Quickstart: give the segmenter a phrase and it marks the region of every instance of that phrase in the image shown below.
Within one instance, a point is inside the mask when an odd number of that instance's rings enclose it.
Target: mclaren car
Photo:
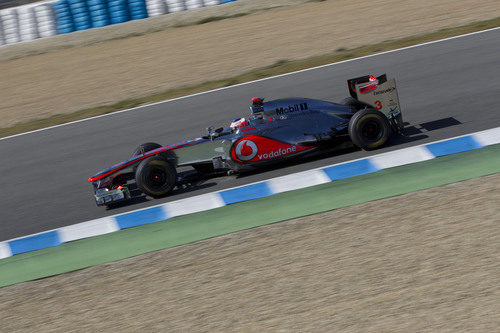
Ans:
[[[384,146],[392,134],[402,133],[403,121],[395,81],[384,74],[377,77],[370,75],[354,78],[347,81],[350,96],[338,103],[308,98],[287,98],[266,101],[257,97],[252,98],[249,117],[235,119],[228,127],[208,127],[205,135],[165,146],[157,143],[150,142],[139,145],[133,152],[131,157],[108,168],[87,179],[93,184],[95,202],[99,206],[108,206],[119,201],[129,200],[133,197],[132,190],[140,195],[155,198],[166,196],[186,180],[178,170],[187,168],[200,175],[240,173],[274,163],[278,163],[291,159],[298,159],[336,148],[339,144],[347,141],[363,150],[372,150]]]

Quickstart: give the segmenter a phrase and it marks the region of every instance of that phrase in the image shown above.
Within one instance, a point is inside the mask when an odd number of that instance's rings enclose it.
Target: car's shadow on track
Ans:
[[[418,124],[411,125],[408,123],[404,123],[405,127],[402,135],[397,135],[392,137],[389,141],[386,146],[388,147],[395,146],[406,143],[418,141],[429,137],[425,133],[445,128],[462,124],[463,123],[452,117],[443,118]]]

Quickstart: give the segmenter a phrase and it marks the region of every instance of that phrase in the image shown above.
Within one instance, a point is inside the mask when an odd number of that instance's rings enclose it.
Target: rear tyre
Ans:
[[[348,131],[350,138],[355,145],[364,150],[372,150],[383,146],[387,141],[391,134],[391,127],[386,116],[377,110],[369,108],[369,109],[360,110],[353,115],[349,122]]]
[[[134,157],[140,155],[158,148],[161,148],[162,146],[160,144],[151,142],[147,142],[149,143],[144,143],[138,146],[134,151],[131,156],[132,157]]]
[[[176,185],[177,175],[175,168],[168,160],[159,156],[151,156],[151,157],[144,159],[137,168],[135,175],[136,183],[139,190],[143,193],[154,198],[165,196],[171,192]]]

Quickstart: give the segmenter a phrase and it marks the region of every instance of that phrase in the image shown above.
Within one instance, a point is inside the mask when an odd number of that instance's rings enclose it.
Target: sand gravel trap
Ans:
[[[3,332],[117,332],[432,332],[495,332],[500,325],[500,173],[402,196],[372,202],[244,231],[54,277],[20,284],[0,289],[0,320]]]
[[[36,43],[45,52],[44,43],[49,43],[52,50],[59,41],[62,46],[93,43],[85,46],[68,48],[34,56],[0,62],[0,127],[6,127],[19,122],[111,103],[133,97],[138,97],[178,87],[236,75],[254,68],[270,65],[282,59],[297,59],[332,52],[340,48],[349,48],[438,30],[500,16],[499,0],[430,0],[426,1],[376,0],[329,0],[321,2],[310,2],[256,12],[250,15],[210,23],[179,28],[164,28],[179,23],[182,19],[159,18],[75,34]],[[6,48],[0,49],[0,59],[25,54],[27,47]],[[133,28],[139,32],[161,30],[140,36],[97,43],[94,41],[118,37],[130,33]],[[221,6],[207,9],[216,14],[219,7],[228,16],[234,8]],[[192,22],[196,20],[192,15],[203,11],[192,14],[184,13]],[[287,4],[278,0],[278,5]],[[241,7],[233,12],[242,12]]]

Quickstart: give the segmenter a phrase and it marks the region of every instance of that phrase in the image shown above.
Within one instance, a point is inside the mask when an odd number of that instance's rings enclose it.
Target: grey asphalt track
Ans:
[[[500,126],[500,29],[347,62],[154,105],[7,139],[0,141],[0,173],[2,188],[0,204],[0,241],[183,198],[362,157]],[[347,96],[346,79],[367,74],[381,74],[385,72],[396,78],[405,121],[409,123],[406,138],[393,139],[388,147],[372,152],[355,150],[324,156],[298,164],[285,165],[242,176],[219,177],[205,181],[198,186],[174,193],[165,199],[143,201],[110,210],[95,206],[88,177],[105,168],[128,157],[139,143],[154,141],[164,145],[203,135],[208,124],[226,126],[236,117],[248,115],[251,96],[260,96],[269,99],[298,96],[338,101]]]

